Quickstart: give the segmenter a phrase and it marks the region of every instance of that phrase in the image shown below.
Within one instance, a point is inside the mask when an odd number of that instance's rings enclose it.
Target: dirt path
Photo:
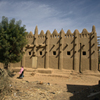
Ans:
[[[32,81],[37,81],[48,82],[53,84],[57,84],[63,86],[67,85],[65,84],[81,85],[91,85],[89,86],[93,85],[97,85],[99,80],[100,80],[100,76],[99,78],[100,74],[99,76],[92,75],[78,74],[69,74],[63,75],[61,72],[59,75],[53,74],[49,74],[41,73],[43,74],[39,73],[27,72],[24,73],[24,78],[21,80],[26,80],[31,82]],[[12,78],[15,79],[19,81],[20,80],[16,78],[19,76],[19,73],[15,73],[17,74]]]

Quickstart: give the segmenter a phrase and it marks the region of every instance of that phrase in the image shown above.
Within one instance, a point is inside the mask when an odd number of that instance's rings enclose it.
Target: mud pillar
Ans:
[[[63,68],[63,42],[64,36],[64,32],[65,31],[61,30],[59,40],[60,41],[59,44],[59,69],[62,70]]]
[[[78,53],[79,45],[79,32],[80,31],[76,30],[74,32],[74,46],[73,44],[74,48],[74,60],[73,58],[74,62],[74,70],[77,72],[79,72],[79,51]]]
[[[25,64],[25,54],[24,54],[22,60],[22,65],[20,66],[26,67]],[[23,48],[24,53],[25,51],[25,48]]]
[[[34,46],[33,55],[36,56],[37,56],[36,48],[38,36],[38,30],[37,25],[35,29],[34,42]]]
[[[97,34],[95,28],[95,26],[92,27],[91,39],[90,37],[91,41],[90,39],[91,43],[91,47],[90,45],[91,52],[90,54],[91,60],[91,70],[95,72],[99,71],[98,70],[98,47],[97,38]]]
[[[46,42],[45,47],[46,45],[45,57],[46,57],[45,62],[45,68],[49,68],[49,44],[50,36],[50,32],[51,31],[47,30],[46,35]]]

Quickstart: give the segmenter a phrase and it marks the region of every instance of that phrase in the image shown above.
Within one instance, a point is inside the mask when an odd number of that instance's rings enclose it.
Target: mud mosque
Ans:
[[[91,71],[98,71],[98,51],[97,34],[95,28],[95,26],[92,27],[92,32],[89,33],[86,29],[83,29],[82,33],[78,33],[80,32],[76,29],[72,34],[70,30],[68,30],[66,34],[63,29],[62,29],[59,34],[55,29],[52,34],[51,34],[49,30],[44,34],[44,31],[42,30],[39,35],[38,32],[38,30],[37,25],[34,32],[34,36],[32,32],[31,32],[27,35],[28,45],[26,45],[24,49],[25,53],[21,62],[13,64],[10,65],[16,67],[22,66],[31,68],[35,69],[40,68],[44,68],[59,69],[59,70],[63,69],[70,70],[74,70],[78,72],[83,72],[88,70]]]

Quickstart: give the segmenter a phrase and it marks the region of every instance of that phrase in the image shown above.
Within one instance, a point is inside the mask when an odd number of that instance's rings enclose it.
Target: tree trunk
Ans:
[[[5,62],[4,69],[8,70],[8,63],[6,63]]]

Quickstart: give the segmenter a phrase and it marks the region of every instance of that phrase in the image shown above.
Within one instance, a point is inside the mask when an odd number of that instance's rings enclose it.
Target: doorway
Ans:
[[[36,69],[37,67],[37,57],[32,57],[32,68]]]

